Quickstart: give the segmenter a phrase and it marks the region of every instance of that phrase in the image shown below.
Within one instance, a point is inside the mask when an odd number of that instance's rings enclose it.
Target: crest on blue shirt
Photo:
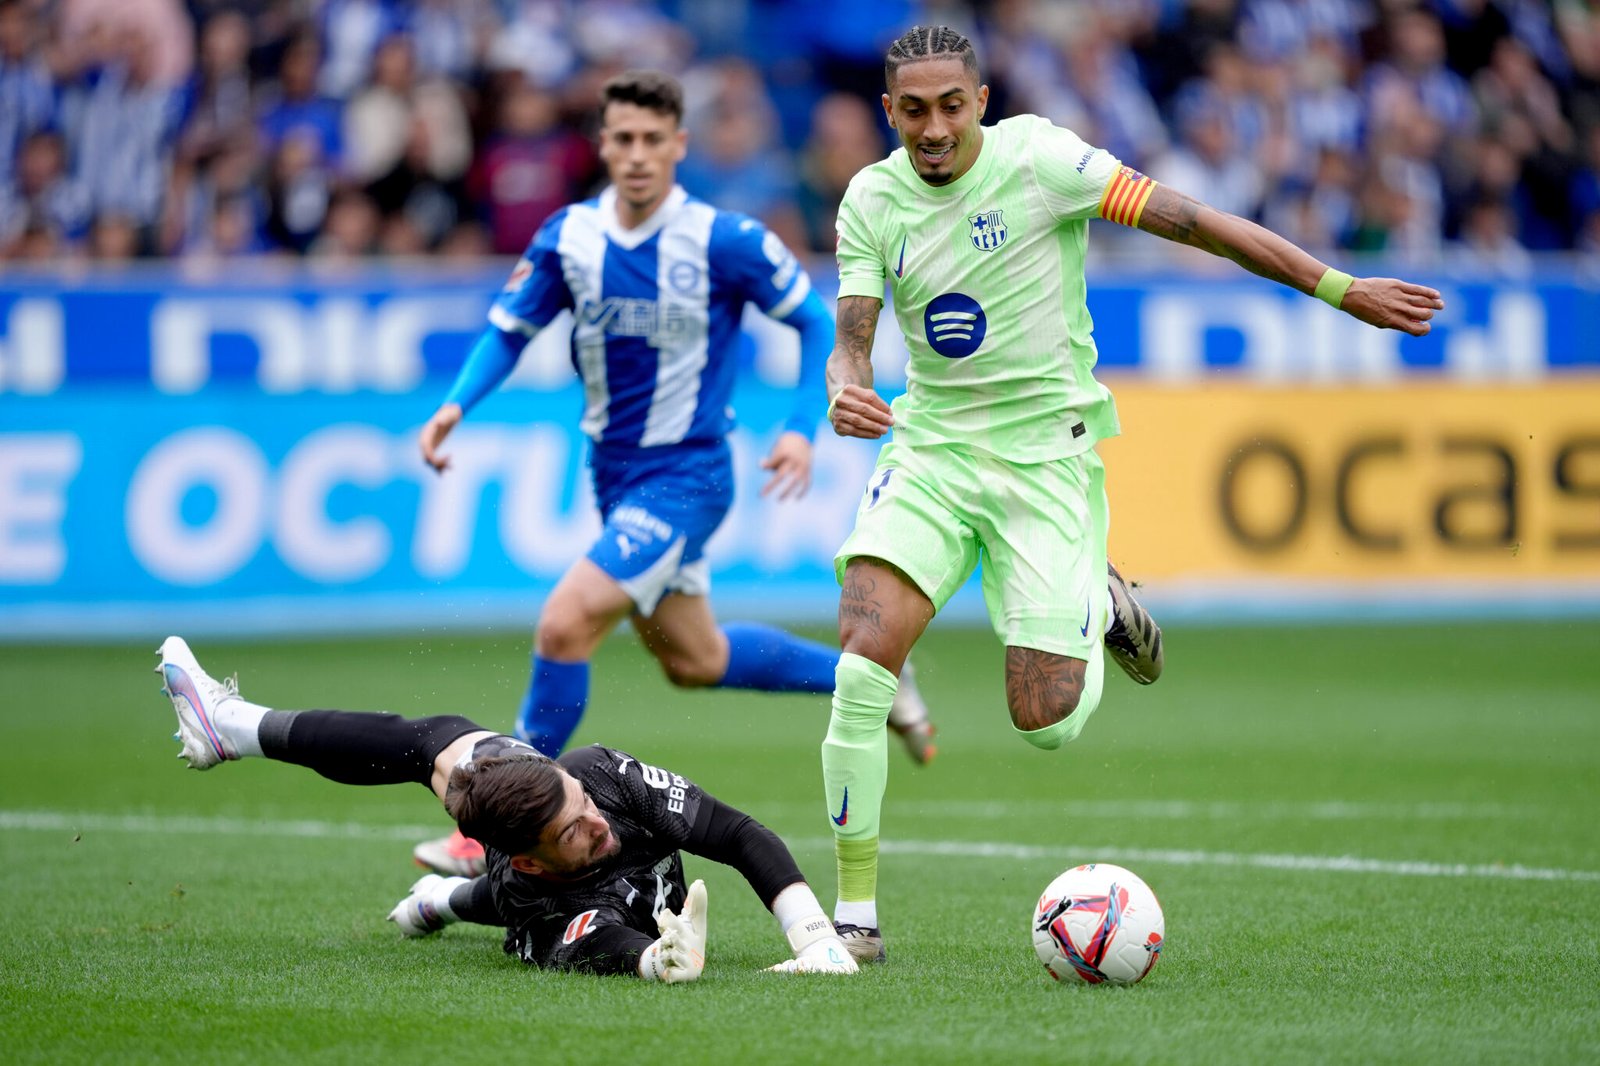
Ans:
[[[1006,240],[1007,232],[1000,209],[967,216],[971,226],[970,237],[973,246],[981,251],[991,252],[999,248]]]
[[[502,291],[507,293],[516,292],[533,273],[533,264],[526,258],[520,258],[514,268],[504,286]]]

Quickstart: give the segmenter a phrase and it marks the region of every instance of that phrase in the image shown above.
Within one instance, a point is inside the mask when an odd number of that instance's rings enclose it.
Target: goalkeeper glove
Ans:
[[[641,978],[671,983],[695,981],[703,972],[706,935],[707,893],[703,880],[696,880],[688,889],[685,903],[679,914],[663,909],[657,916],[658,928],[662,935],[641,954],[637,969]]]
[[[859,968],[835,930],[833,924],[824,914],[819,913],[814,916],[798,922],[786,933],[795,956],[769,968],[770,972],[795,973],[855,974]]]
[[[431,873],[424,876],[413,885],[410,894],[392,909],[386,920],[395,922],[403,937],[413,938],[430,935],[459,920],[449,905],[450,896],[456,888],[470,882],[466,877],[443,877]]]

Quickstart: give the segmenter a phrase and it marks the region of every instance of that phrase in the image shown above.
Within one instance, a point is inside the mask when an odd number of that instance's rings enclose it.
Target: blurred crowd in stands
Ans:
[[[39,261],[178,257],[205,264],[258,255],[344,261],[373,255],[483,256],[520,253],[539,221],[562,204],[593,193],[603,179],[594,145],[597,86],[623,68],[652,67],[676,72],[686,85],[692,148],[679,180],[712,203],[761,217],[797,249],[832,252],[834,209],[851,175],[895,146],[878,106],[884,48],[915,23],[947,22],[973,36],[992,95],[988,121],[1024,111],[1044,115],[1180,191],[1265,224],[1313,250],[1376,252],[1415,263],[1475,263],[1497,271],[1524,271],[1534,251],[1600,253],[1600,0],[515,0],[0,0],[0,259]]]

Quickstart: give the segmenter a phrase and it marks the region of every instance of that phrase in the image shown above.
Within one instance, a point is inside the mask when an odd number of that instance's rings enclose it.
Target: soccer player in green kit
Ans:
[[[830,422],[839,435],[875,439],[892,430],[859,506],[854,529],[837,554],[841,655],[822,763],[840,880],[834,922],[859,961],[884,958],[876,901],[879,816],[888,773],[884,724],[905,658],[932,618],[983,559],[982,587],[993,627],[1005,646],[1005,691],[1013,728],[1027,743],[1051,750],[1076,737],[1100,701],[1108,626],[1114,623],[1106,581],[1107,495],[1096,443],[1120,432],[1112,395],[1093,375],[1097,355],[1085,302],[1085,253],[1089,218],[1103,218],[1231,259],[1247,270],[1321,299],[1371,325],[1423,336],[1442,303],[1437,290],[1393,279],[1351,278],[1262,227],[1160,185],[1046,119],[1025,115],[981,126],[988,97],[970,41],[949,27],[915,27],[887,52],[884,108],[904,147],[854,177],[838,212],[839,291],[835,347],[827,365]],[[893,287],[896,318],[910,353],[906,393],[891,406],[874,392],[870,356],[886,282]]]

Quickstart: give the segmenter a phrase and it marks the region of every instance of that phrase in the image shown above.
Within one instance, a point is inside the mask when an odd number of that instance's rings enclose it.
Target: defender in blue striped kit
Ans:
[[[602,91],[601,154],[613,183],[596,198],[561,209],[541,226],[491,309],[489,321],[445,401],[420,433],[422,456],[441,473],[449,463],[439,446],[465,413],[506,379],[528,341],[565,309],[573,314],[572,360],[586,393],[580,426],[591,442],[589,464],[605,527],[588,552],[567,571],[545,603],[536,632],[531,682],[515,733],[552,758],[561,751],[581,719],[588,698],[590,657],[608,632],[630,615],[641,638],[673,684],[817,693],[832,692],[837,651],[763,624],[717,623],[709,603],[709,571],[703,548],[733,503],[733,474],[729,447],[740,318],[747,302],[799,332],[802,361],[792,414],[762,465],[772,474],[764,493],[798,497],[810,487],[813,433],[825,407],[823,368],[833,345],[833,319],[790,250],[758,221],[696,200],[675,183],[675,169],[687,150],[680,86],[666,75],[633,72],[610,80]],[[931,727],[914,688],[894,725],[920,762],[932,756]],[[451,864],[429,842],[416,853],[423,864],[458,872]]]

